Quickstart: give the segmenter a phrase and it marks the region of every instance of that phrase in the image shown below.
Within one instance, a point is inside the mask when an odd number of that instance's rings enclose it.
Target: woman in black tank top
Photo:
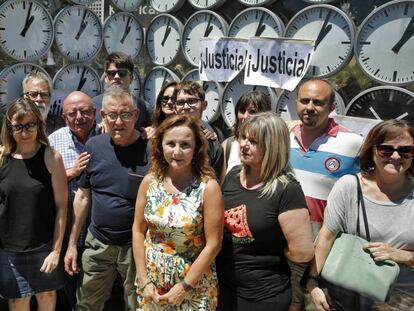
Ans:
[[[50,148],[44,129],[44,124],[40,113],[36,105],[29,100],[21,98],[16,100],[10,105],[4,117],[1,134],[0,180],[0,296],[8,299],[10,309],[29,310],[30,298],[32,294],[36,296],[39,308],[46,310],[55,310],[56,298],[55,290],[63,286],[63,268],[59,258],[65,228],[67,196],[66,176],[61,156]]]

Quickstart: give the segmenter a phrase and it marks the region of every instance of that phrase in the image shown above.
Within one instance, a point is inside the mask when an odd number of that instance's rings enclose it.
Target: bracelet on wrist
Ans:
[[[138,291],[140,292],[143,292],[148,285],[152,283],[152,281],[148,281],[142,286],[138,287]]]
[[[187,292],[191,290],[193,290],[193,286],[189,284],[183,279],[181,282],[182,285],[184,290],[186,291],[184,292]]]

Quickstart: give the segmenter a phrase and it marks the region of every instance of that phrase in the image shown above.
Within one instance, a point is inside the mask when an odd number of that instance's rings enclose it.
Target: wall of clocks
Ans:
[[[56,94],[65,94],[72,90],[81,90],[94,97],[106,88],[101,82],[106,54],[116,51],[122,51],[131,55],[137,63],[132,88],[135,94],[144,98],[148,103],[148,108],[152,109],[158,91],[164,82],[172,80],[198,80],[197,66],[199,57],[198,40],[202,37],[224,36],[246,38],[254,36],[269,37],[287,37],[315,40],[315,53],[306,76],[328,78],[336,85],[337,113],[368,118],[402,118],[411,119],[414,114],[414,61],[412,57],[414,49],[414,0],[374,0],[367,2],[355,0],[113,0],[105,0],[100,12],[93,9],[99,1],[89,0],[4,0],[0,6],[0,109],[5,109],[10,101],[21,94],[21,80],[29,70],[40,70],[49,74],[57,90]],[[213,82],[203,83],[210,106],[202,117],[207,121],[225,129],[231,127],[234,121],[234,106],[241,93],[252,88],[262,89],[271,97],[273,109],[287,119],[295,118],[294,105],[295,92],[244,85],[241,77],[237,77],[233,82],[225,84]],[[62,109],[55,108],[56,114],[60,113]]]

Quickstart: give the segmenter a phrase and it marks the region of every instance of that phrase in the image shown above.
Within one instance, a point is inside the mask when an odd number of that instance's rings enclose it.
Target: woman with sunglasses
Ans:
[[[67,188],[66,176],[62,159],[59,153],[50,148],[45,132],[43,119],[37,106],[31,101],[22,97],[14,101],[9,107],[4,117],[1,131],[0,180],[0,296],[8,299],[9,310],[30,310],[30,297],[35,294],[39,310],[55,310],[56,298],[55,290],[63,286],[63,271],[60,259],[60,254],[66,222]]]
[[[412,124],[402,120],[387,120],[376,125],[368,134],[362,146],[360,154],[360,164],[361,172],[358,176],[360,183],[367,216],[369,232],[372,240],[363,248],[378,262],[389,260],[397,262],[400,266],[400,274],[392,293],[409,293],[414,294],[414,274],[410,269],[414,267],[414,184],[413,180],[414,168],[413,158],[414,150],[414,128]],[[357,181],[354,175],[346,175],[337,181],[329,196],[324,216],[324,222],[316,242],[315,257],[311,267],[307,286],[317,310],[328,310],[329,306],[325,294],[318,285],[318,277],[329,254],[338,232],[345,232],[356,235],[357,213]],[[370,310],[372,302],[362,298],[345,300],[342,292],[336,293],[335,288],[328,288],[335,307],[341,310]],[[367,238],[362,225],[360,237]],[[341,309],[338,304],[342,305]]]

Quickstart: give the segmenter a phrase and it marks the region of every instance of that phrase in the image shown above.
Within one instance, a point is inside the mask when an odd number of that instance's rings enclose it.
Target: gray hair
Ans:
[[[52,83],[50,79],[47,75],[42,72],[31,72],[25,76],[22,82],[23,93],[24,92],[26,92],[26,88],[27,84],[29,81],[33,81],[35,80],[45,82],[48,86],[49,92],[52,92],[53,88]]]
[[[135,100],[132,94],[129,90],[126,90],[119,86],[111,86],[104,92],[102,102],[102,110],[106,110],[107,108],[107,103],[109,99],[120,101],[118,100],[129,100],[134,108],[136,109],[137,105]]]

